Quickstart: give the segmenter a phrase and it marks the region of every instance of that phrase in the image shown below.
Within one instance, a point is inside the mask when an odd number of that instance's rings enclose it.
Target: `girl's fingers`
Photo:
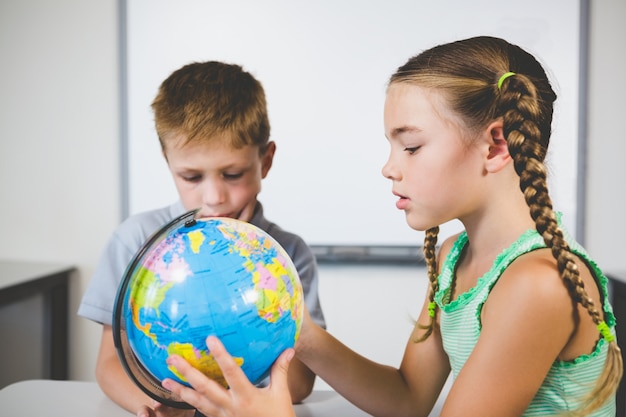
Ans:
[[[226,381],[231,389],[237,392],[244,392],[249,389],[254,388],[241,368],[227,351],[219,339],[213,336],[209,336],[206,340],[206,343],[213,357],[219,366]]]
[[[272,387],[278,390],[278,392],[288,392],[288,377],[287,379],[289,365],[295,354],[294,349],[288,349],[281,353],[281,355],[277,359],[271,370],[271,375],[270,379]]]
[[[163,380],[163,386],[177,395],[183,400],[207,416],[268,416],[272,417],[278,415],[295,417],[289,392],[287,374],[290,362],[296,352],[292,349],[287,349],[277,359],[271,370],[270,386],[262,389],[255,387],[248,379],[244,372],[226,350],[222,343],[215,337],[209,336],[206,341],[207,346],[222,372],[230,388],[229,391],[215,381],[210,379],[178,355],[171,355],[167,361],[168,365],[173,366],[180,372],[193,388],[189,388],[170,379]]]
[[[175,394],[183,401],[189,404],[200,411],[201,409],[206,416],[217,415],[217,407],[212,406],[209,400],[193,389],[185,386],[168,378],[162,381],[162,386]]]
[[[162,386],[177,395],[185,402],[198,409],[202,410],[205,415],[216,414],[217,410],[224,405],[230,403],[228,392],[218,383],[208,378],[201,372],[192,366],[183,358],[177,355],[171,355],[167,361],[168,365],[173,366],[181,373],[193,388],[190,388],[170,379],[165,379]],[[208,413],[207,410],[213,410]]]

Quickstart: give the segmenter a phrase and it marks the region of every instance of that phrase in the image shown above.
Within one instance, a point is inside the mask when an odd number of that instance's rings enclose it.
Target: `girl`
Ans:
[[[430,282],[429,293],[407,346],[399,369],[374,363],[358,355],[306,318],[296,349],[298,358],[350,401],[374,416],[428,416],[451,370],[455,379],[442,409],[442,416],[510,416],[567,415],[606,416],[615,414],[615,392],[622,374],[621,356],[615,338],[615,320],[607,298],[607,279],[585,252],[563,229],[548,193],[544,160],[549,142],[555,94],[541,65],[532,55],[500,38],[477,37],[434,47],[409,60],[390,78],[384,111],[385,131],[392,150],[382,174],[392,181],[397,208],[404,211],[410,228],[426,231],[424,249]],[[226,392],[176,356],[169,361],[189,378],[196,391],[166,380],[162,383],[208,416],[293,416],[284,376],[293,351],[284,352],[274,367],[271,387],[259,390],[250,385],[219,342],[213,338],[206,340],[232,387]],[[436,252],[438,225],[456,218],[463,223],[465,231],[444,241]]]

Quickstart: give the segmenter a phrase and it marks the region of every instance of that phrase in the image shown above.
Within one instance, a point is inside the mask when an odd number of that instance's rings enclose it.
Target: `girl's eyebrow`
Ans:
[[[390,137],[393,138],[406,133],[417,133],[422,131],[423,130],[415,126],[403,126],[392,129]]]

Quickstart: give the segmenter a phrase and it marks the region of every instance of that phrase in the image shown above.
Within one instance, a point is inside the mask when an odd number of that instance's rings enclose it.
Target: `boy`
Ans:
[[[318,299],[318,277],[315,259],[310,249],[300,237],[285,231],[265,218],[261,204],[257,199],[262,181],[270,170],[276,148],[275,143],[269,140],[270,128],[263,87],[252,75],[244,71],[240,66],[211,61],[186,65],[173,73],[162,83],[152,105],[154,111],[156,128],[163,153],[173,178],[180,200],[171,206],[131,216],[117,228],[104,251],[99,264],[79,308],[78,315],[103,324],[103,330],[96,368],[96,378],[103,391],[118,404],[139,416],[158,416],[193,415],[193,411],[172,409],[153,401],[138,388],[125,373],[117,356],[112,333],[112,314],[116,293],[127,265],[146,239],[162,226],[187,211],[199,208],[198,217],[229,217],[249,222],[268,232],[283,246],[293,260],[302,282],[307,308],[316,322],[325,327],[324,317]],[[293,402],[300,402],[310,394],[316,376],[307,367],[296,361],[289,370],[289,386]]]

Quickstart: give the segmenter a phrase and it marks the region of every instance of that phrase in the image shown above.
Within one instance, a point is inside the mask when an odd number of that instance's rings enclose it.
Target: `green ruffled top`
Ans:
[[[462,233],[455,242],[442,267],[442,271],[438,279],[440,288],[435,295],[435,300],[440,310],[440,322],[444,348],[449,357],[454,379],[457,376],[476,345],[481,333],[481,309],[492,289],[506,268],[518,257],[534,250],[547,247],[536,230],[528,230],[498,256],[489,271],[477,281],[476,286],[451,301],[450,296],[457,262],[468,240],[466,233]],[[594,388],[596,380],[603,369],[609,345],[604,338],[600,338],[593,352],[579,357],[572,361],[555,361],[543,383],[523,416],[541,416],[554,415],[579,408],[580,400]],[[607,278],[580,245],[564,232],[565,237],[573,252],[586,262],[600,286],[604,302],[605,321],[615,335],[615,317],[608,301]],[[590,416],[615,416],[615,397]]]

